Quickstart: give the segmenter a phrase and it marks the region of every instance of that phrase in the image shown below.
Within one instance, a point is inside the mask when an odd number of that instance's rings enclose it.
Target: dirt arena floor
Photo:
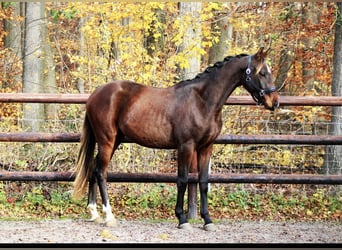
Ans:
[[[99,224],[82,220],[69,220],[14,221],[0,220],[0,243],[75,243],[173,243],[197,243],[201,244],[210,243],[222,243],[231,244],[246,243],[250,244],[257,243],[307,243],[342,244],[342,223],[306,222],[295,223],[293,222],[257,222],[245,221],[241,222],[231,221],[220,221],[216,223],[216,230],[212,232],[208,232],[202,229],[202,225],[198,223],[192,223],[192,230],[182,230],[177,228],[176,222],[127,221],[119,219],[116,227],[109,227]]]

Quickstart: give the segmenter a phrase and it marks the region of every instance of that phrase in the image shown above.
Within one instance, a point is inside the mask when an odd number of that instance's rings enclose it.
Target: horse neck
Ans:
[[[228,62],[220,68],[218,68],[214,77],[209,79],[206,79],[203,83],[201,92],[203,99],[207,100],[208,105],[210,110],[220,111],[225,103],[227,99],[237,87],[241,85],[241,59],[235,59],[235,62]]]

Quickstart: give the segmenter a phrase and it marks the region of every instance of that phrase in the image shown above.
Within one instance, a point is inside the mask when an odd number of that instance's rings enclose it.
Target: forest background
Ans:
[[[13,93],[90,93],[98,86],[117,79],[126,79],[156,87],[168,87],[182,80],[194,77],[209,65],[222,60],[225,56],[243,53],[254,54],[261,45],[271,49],[268,59],[280,95],[307,96],[322,96],[341,95],[341,3],[323,2],[167,2],[45,2],[1,2],[0,10],[0,91]],[[273,145],[216,145],[212,160],[212,172],[292,173],[341,174],[341,146]],[[277,112],[268,112],[259,107],[227,106],[223,111],[225,123],[221,134],[341,134],[341,108],[299,106],[295,107],[283,107]],[[51,132],[80,132],[84,115],[83,105],[41,104],[16,104],[0,103],[0,132],[30,131]],[[35,171],[72,171],[77,155],[78,145],[39,143],[1,143],[0,164],[1,170],[12,171],[26,170]],[[175,154],[169,151],[147,149],[131,144],[123,144],[112,162],[112,171],[139,172],[175,172]],[[21,193],[23,189],[31,188],[32,184],[18,183],[1,185],[7,200],[11,192]],[[244,88],[239,88],[232,95],[248,95]],[[50,192],[39,186],[39,193]]]

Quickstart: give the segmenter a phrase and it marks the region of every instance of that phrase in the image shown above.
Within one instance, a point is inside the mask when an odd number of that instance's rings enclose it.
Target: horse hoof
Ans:
[[[188,223],[184,223],[182,224],[181,224],[177,227],[180,229],[188,230],[192,230],[192,228],[190,224]]]
[[[102,223],[103,223],[103,219],[100,217],[98,217],[92,220],[92,221],[99,224]]]
[[[110,220],[105,222],[105,225],[108,227],[116,227],[117,225],[117,223],[116,218],[115,220],[114,218]]]
[[[88,219],[85,221],[90,222],[99,223],[103,223],[103,221],[101,217],[96,217]]]
[[[216,231],[216,228],[214,224],[212,223],[208,223],[210,224],[205,224],[203,228],[204,228],[205,231]]]

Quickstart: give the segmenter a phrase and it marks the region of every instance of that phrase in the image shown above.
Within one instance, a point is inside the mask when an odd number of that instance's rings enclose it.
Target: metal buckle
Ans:
[[[246,80],[247,82],[251,81],[251,76],[250,78],[251,70],[252,69],[248,68],[246,70]]]

